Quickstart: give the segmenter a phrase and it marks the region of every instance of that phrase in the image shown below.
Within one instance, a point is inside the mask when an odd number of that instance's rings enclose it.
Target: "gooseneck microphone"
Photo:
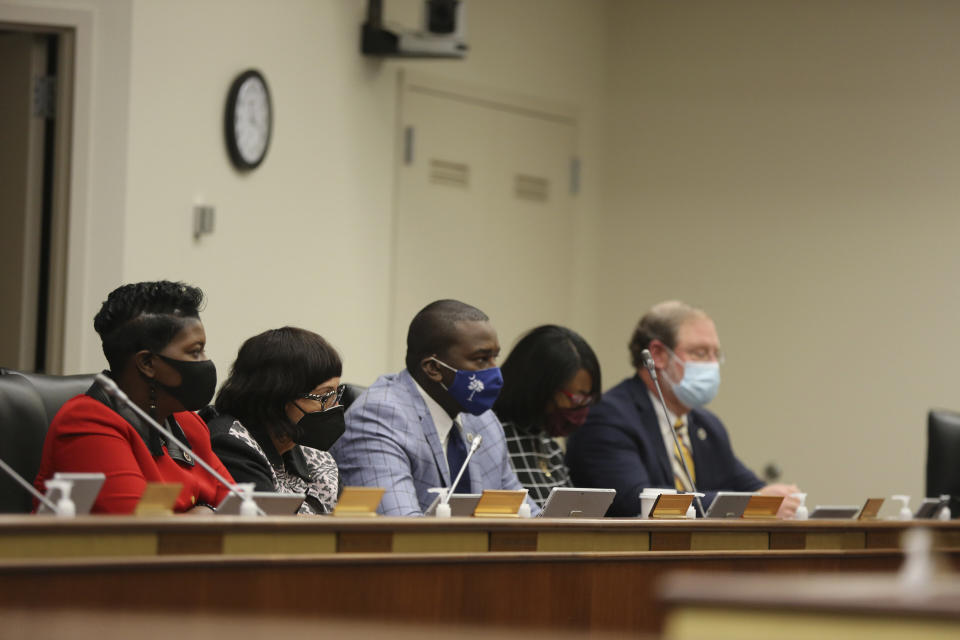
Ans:
[[[460,468],[455,480],[451,484],[448,490],[443,497],[442,502],[443,505],[447,505],[451,496],[454,492],[472,456],[478,448],[482,440],[482,435],[476,434],[471,442],[471,446],[463,463]],[[455,424],[453,428],[458,428]]]
[[[54,513],[59,515],[60,511],[57,509],[56,505],[42,494],[32,485],[23,478],[11,467],[0,458],[0,469],[2,469],[12,478],[18,483],[22,485],[28,492],[40,502],[47,506]]]
[[[655,364],[649,349],[643,349],[640,354],[644,365],[650,374],[656,388],[665,419],[669,427],[669,416],[656,371]],[[705,517],[705,512],[691,473],[690,473],[683,455],[679,455],[680,459],[685,474],[690,482],[691,491],[694,495],[695,500],[700,511],[701,517]],[[669,429],[678,452],[682,450],[675,428]]]
[[[250,496],[236,485],[228,481],[183,442],[179,440],[167,429],[161,425],[145,411],[130,400],[114,381],[103,373],[95,375],[95,380],[106,393],[132,410],[162,435],[192,456],[197,463],[244,503],[248,501],[253,502],[252,496]],[[254,503],[257,515],[265,515],[267,514]]]

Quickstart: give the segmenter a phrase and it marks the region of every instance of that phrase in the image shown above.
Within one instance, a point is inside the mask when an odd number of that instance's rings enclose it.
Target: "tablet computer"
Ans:
[[[862,508],[855,505],[831,505],[825,506],[817,505],[809,515],[809,519],[851,519],[856,517]]]
[[[914,516],[915,519],[932,519],[936,517],[942,506],[947,502],[939,498],[928,497],[924,499],[918,508]]]
[[[606,512],[616,495],[616,489],[553,487],[538,517],[553,518],[602,518]]]
[[[306,497],[305,493],[253,492],[253,499],[260,508],[266,515],[277,516],[284,516],[295,515]],[[242,501],[237,495],[231,493],[226,496],[216,510],[216,515],[240,515],[240,509]]]
[[[75,505],[76,515],[88,515],[105,481],[104,473],[56,472],[53,477],[54,480],[64,480],[71,481],[73,485],[69,496]],[[44,496],[54,504],[58,502],[61,496],[61,489],[50,487]],[[55,513],[41,502],[37,514],[50,514]]]
[[[468,517],[473,516],[475,509],[481,498],[481,494],[455,494],[451,495],[448,503],[451,509],[451,516],[458,517]],[[430,516],[434,516],[436,512],[436,507],[440,502],[442,494],[438,494],[434,500],[423,515]]]
[[[721,491],[716,493],[715,498],[707,509],[705,515],[706,518],[724,519],[737,519],[741,518],[747,505],[754,494],[747,492],[727,492]]]

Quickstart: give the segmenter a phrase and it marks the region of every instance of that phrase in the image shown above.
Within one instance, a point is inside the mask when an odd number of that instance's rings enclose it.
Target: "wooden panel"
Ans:
[[[279,532],[266,535],[261,532],[233,532],[224,534],[223,541],[223,553],[244,555],[259,554],[302,554],[335,553],[337,549],[337,537],[335,533],[297,532]]]
[[[324,616],[367,621],[387,620],[430,624],[449,623],[574,630],[607,630],[625,633],[659,632],[663,611],[657,602],[656,586],[667,572],[679,570],[713,573],[726,571],[780,573],[894,571],[903,559],[895,552],[797,552],[698,553],[558,554],[336,554],[296,557],[253,556],[244,558],[196,557],[125,560],[37,560],[30,562],[0,562],[0,601],[8,608],[28,607],[40,602],[51,607],[98,608],[111,612],[147,610],[183,613],[186,602],[191,610],[249,615]]]
[[[222,534],[214,532],[210,533],[163,532],[158,535],[157,553],[161,555],[185,555],[218,554],[222,553],[223,539]]]
[[[780,640],[811,640],[823,638],[842,638],[846,640],[901,640],[906,637],[915,640],[955,640],[960,632],[960,625],[950,620],[921,620],[905,618],[843,616],[836,614],[815,615],[808,613],[769,611],[755,611],[749,612],[700,607],[685,607],[670,615],[665,635],[676,640],[709,638],[713,640],[767,640],[774,637]]]
[[[469,552],[480,553],[488,551],[489,545],[489,535],[484,531],[427,532],[398,532],[393,534],[393,552],[398,553],[418,553]]]
[[[347,532],[341,532],[338,536],[338,552],[349,553],[368,553],[372,552],[383,553],[390,552],[393,547],[393,533],[389,531],[383,532],[364,532],[351,531]]]
[[[806,535],[806,548],[814,550],[861,549],[866,548],[866,536],[864,531],[840,531],[838,532],[808,532]]]
[[[733,550],[767,550],[769,546],[769,534],[765,532],[750,531],[742,532],[721,532],[712,531],[708,532],[692,532],[690,549],[702,551]]]
[[[804,549],[806,546],[806,536],[804,532],[784,531],[775,531],[770,533],[770,550],[793,550]]]
[[[670,531],[664,532],[652,531],[650,539],[650,549],[654,551],[687,551],[691,549],[691,532],[684,532]]]
[[[565,532],[549,532],[545,531],[539,533],[537,544],[537,550],[541,552],[584,552],[617,551],[648,551],[650,547],[650,534],[646,532],[579,532],[575,531]]]
[[[960,550],[960,531],[956,530],[948,530],[942,529],[934,532],[934,548],[942,550],[950,549],[951,550]]]
[[[884,530],[866,531],[866,543],[865,547],[869,549],[900,549],[900,530]]]
[[[489,550],[501,552],[505,551],[524,552],[533,552],[537,551],[537,544],[538,536],[536,532],[526,532],[492,531],[490,535]]]
[[[0,537],[0,558],[47,558],[155,555],[157,551],[157,535],[152,533],[122,534],[101,533],[97,534],[77,533],[60,535],[45,533],[27,533],[22,535],[13,534]]]

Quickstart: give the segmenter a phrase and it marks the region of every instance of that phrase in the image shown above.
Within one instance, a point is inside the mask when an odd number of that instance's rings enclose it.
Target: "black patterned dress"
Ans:
[[[324,514],[332,512],[342,489],[337,464],[330,453],[298,445],[281,455],[277,451],[266,429],[249,428],[230,416],[221,415],[209,421],[213,450],[230,472],[237,483],[251,482],[255,484],[255,490],[288,493],[305,493],[306,497],[299,510],[299,514]]]
[[[568,469],[564,462],[564,451],[560,444],[542,431],[533,431],[522,428],[510,421],[505,421],[503,427],[511,464],[520,482],[528,491],[531,498],[542,508],[553,487],[568,487],[572,486]]]

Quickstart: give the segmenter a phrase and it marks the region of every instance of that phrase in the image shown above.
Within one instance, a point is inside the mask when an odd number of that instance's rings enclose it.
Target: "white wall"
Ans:
[[[773,459],[818,502],[859,502],[868,495],[923,492],[925,413],[930,406],[958,406],[955,362],[960,356],[960,258],[953,246],[960,230],[960,147],[960,90],[954,71],[960,63],[960,43],[955,36],[960,4],[891,1],[797,2],[735,1],[640,2],[625,0],[612,5],[608,75],[610,104],[601,263],[603,324],[598,346],[609,382],[628,369],[624,344],[639,314],[659,299],[678,297],[702,306],[714,315],[729,358],[716,408],[731,429],[737,451],[755,470]]]

